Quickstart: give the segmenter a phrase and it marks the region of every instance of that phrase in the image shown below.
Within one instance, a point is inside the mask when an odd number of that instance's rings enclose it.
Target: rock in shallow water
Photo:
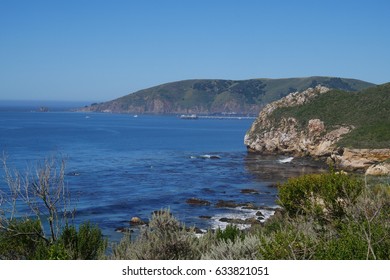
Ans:
[[[252,189],[243,189],[239,192],[245,194],[260,194],[260,192],[256,190]]]
[[[211,202],[197,198],[191,198],[186,200],[186,203],[191,205],[206,206],[211,205]]]
[[[140,219],[141,218],[134,216],[136,217],[132,217],[130,220],[130,225],[143,225],[146,223],[144,222]]]

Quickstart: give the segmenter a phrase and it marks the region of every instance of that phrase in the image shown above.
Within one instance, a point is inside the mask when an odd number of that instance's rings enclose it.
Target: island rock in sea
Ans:
[[[355,149],[342,147],[338,145],[339,140],[355,128],[353,125],[344,124],[337,127],[327,128],[325,122],[318,118],[308,120],[307,125],[303,126],[295,117],[289,116],[275,117],[273,114],[277,109],[282,108],[298,106],[302,106],[310,102],[319,95],[325,94],[331,90],[323,86],[319,85],[314,88],[310,88],[302,92],[298,92],[292,93],[277,101],[270,103],[264,107],[245,136],[244,142],[249,152],[256,152],[266,154],[287,154],[297,156],[308,156],[323,159],[341,169],[348,171],[365,171],[371,175],[386,175],[390,174],[390,169],[388,165],[384,165],[384,161],[390,158],[390,149]],[[335,114],[341,114],[344,112],[335,112]]]

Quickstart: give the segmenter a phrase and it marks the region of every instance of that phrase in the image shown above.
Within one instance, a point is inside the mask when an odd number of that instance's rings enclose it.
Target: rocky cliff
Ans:
[[[245,136],[244,142],[247,147],[249,152],[290,154],[297,156],[308,156],[323,159],[341,169],[348,171],[365,171],[369,174],[377,175],[382,174],[390,174],[389,164],[384,162],[390,158],[390,149],[355,149],[351,147],[345,147],[339,144],[341,139],[356,129],[357,124],[350,124],[341,122],[328,124],[325,119],[317,118],[312,118],[302,121],[302,115],[305,112],[304,108],[320,96],[328,94],[330,89],[323,86],[319,85],[314,88],[310,88],[300,93],[296,92],[269,104],[264,107],[250,129]],[[285,110],[293,107],[303,108],[299,114],[276,114],[281,110]],[[333,111],[334,114],[342,114],[346,112]],[[351,110],[359,110],[359,108],[351,108]],[[326,106],[332,106],[331,102]],[[315,112],[310,115],[316,116]]]

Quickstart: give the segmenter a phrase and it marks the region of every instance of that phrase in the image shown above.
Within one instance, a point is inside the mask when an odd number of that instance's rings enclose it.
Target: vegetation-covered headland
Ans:
[[[0,204],[0,259],[169,259],[362,259],[390,259],[390,195],[388,183],[367,183],[357,177],[335,172],[310,175],[290,179],[285,183],[278,186],[280,211],[263,223],[254,225],[250,229],[240,230],[235,225],[229,225],[224,229],[211,230],[200,236],[195,233],[195,229],[180,222],[167,210],[155,211],[147,225],[142,225],[139,235],[135,238],[126,233],[120,243],[109,244],[103,236],[98,226],[86,222],[80,225],[74,225],[72,217],[78,210],[70,208],[67,189],[63,183],[63,165],[58,169],[52,161],[46,163],[32,176],[6,170],[6,183],[8,188],[2,188]],[[27,206],[24,212],[17,209],[22,205]]]
[[[311,88],[299,93],[292,93],[281,99],[265,106],[245,136],[245,142],[250,152],[290,154],[300,156],[309,156],[326,159],[329,163],[348,171],[364,171],[368,174],[377,175],[390,175],[390,167],[389,163],[390,155],[390,83],[362,90],[357,92],[333,90],[321,85]]]
[[[310,87],[314,87],[320,84],[332,88],[351,91],[357,91],[374,85],[360,80],[330,77],[308,77],[306,78],[268,79],[232,80],[204,79],[179,81],[160,85],[135,92],[111,101],[95,104],[80,109],[80,110],[98,112],[165,114],[210,114],[223,113],[252,114],[257,115],[261,108],[270,102],[274,101],[296,91],[302,91]]]

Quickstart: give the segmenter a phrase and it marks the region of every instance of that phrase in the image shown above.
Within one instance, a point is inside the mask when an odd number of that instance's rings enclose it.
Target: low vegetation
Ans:
[[[34,184],[19,184],[16,176],[7,177],[11,192],[2,192],[0,203],[0,259],[137,259],[141,260],[150,259],[334,259],[390,259],[390,189],[388,184],[376,181],[371,184],[357,177],[333,172],[323,174],[312,174],[290,179],[285,183],[280,185],[279,204],[283,208],[263,224],[246,230],[239,230],[235,225],[230,225],[223,229],[208,232],[200,236],[196,234],[194,228],[187,227],[179,221],[166,209],[154,213],[148,225],[144,227],[135,239],[126,234],[120,243],[114,244],[107,251],[107,242],[102,236],[101,231],[98,227],[87,222],[76,227],[66,220],[64,224],[53,222],[54,228],[50,227],[50,220],[61,216],[64,208],[55,208],[54,212],[49,211],[44,215],[16,215],[15,205],[22,201],[53,201],[52,205],[57,205],[53,199],[58,192],[45,192],[50,198],[40,196],[32,192],[28,198],[21,195]],[[51,172],[37,172],[37,179],[42,179],[39,174],[46,174],[47,181],[46,189],[63,189],[63,184],[56,179],[62,172],[54,172],[55,168],[49,164]],[[35,180],[29,178],[28,182],[40,182]],[[15,190],[15,185],[24,187]],[[49,223],[44,221],[44,217],[49,218]],[[47,161],[43,168],[47,170]]]

